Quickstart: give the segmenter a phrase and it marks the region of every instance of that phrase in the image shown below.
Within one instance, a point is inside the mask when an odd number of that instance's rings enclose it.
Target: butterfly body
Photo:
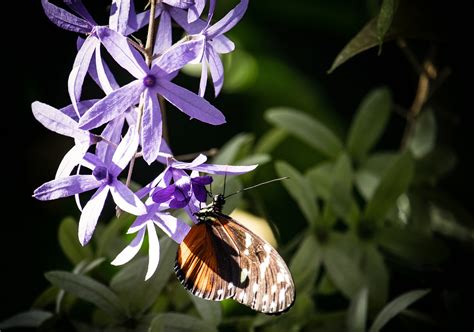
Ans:
[[[294,284],[290,272],[284,261],[278,253],[270,244],[230,217],[222,213],[222,208],[225,202],[224,196],[218,194],[211,204],[196,214],[199,223],[193,226],[178,248],[175,270],[178,278],[187,290],[199,297],[210,300],[220,301],[224,299],[231,298],[255,310],[268,314],[279,314],[289,309],[295,300]]]

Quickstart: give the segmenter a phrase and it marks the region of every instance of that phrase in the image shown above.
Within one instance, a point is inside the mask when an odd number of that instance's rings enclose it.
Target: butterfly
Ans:
[[[209,300],[219,301],[230,298],[249,307],[254,310],[267,314],[279,314],[288,310],[293,304],[295,300],[295,288],[291,274],[284,260],[269,243],[229,216],[222,213],[225,197],[221,194],[215,196],[212,203],[199,211],[196,215],[198,223],[192,227],[178,248],[175,266],[175,272],[182,285],[195,296]]]

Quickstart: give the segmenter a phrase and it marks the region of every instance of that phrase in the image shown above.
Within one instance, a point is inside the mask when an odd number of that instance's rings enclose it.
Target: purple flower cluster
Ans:
[[[49,19],[59,27],[80,34],[77,43],[78,50],[68,81],[68,88],[71,104],[59,109],[37,101],[32,104],[33,115],[45,128],[74,139],[74,146],[66,153],[59,166],[54,179],[42,185],[34,191],[34,197],[40,200],[51,200],[74,195],[81,213],[78,235],[81,244],[86,245],[91,239],[109,193],[117,207],[137,217],[127,232],[137,234],[135,238],[113,261],[114,265],[125,264],[138,253],[147,231],[149,242],[149,263],[146,280],[155,272],[159,258],[159,245],[156,226],[177,242],[181,242],[191,226],[172,215],[172,209],[184,209],[195,223],[194,214],[207,199],[206,185],[212,183],[212,175],[239,175],[253,170],[257,166],[208,165],[206,156],[200,155],[190,163],[176,160],[163,137],[162,107],[165,100],[190,117],[209,124],[218,125],[225,123],[225,117],[220,111],[203,98],[206,89],[208,69],[211,74],[215,95],[220,93],[223,83],[223,66],[219,55],[233,51],[235,45],[224,34],[238,23],[247,9],[248,0],[242,0],[226,15],[216,22],[212,21],[216,0],[162,0],[152,5],[152,9],[137,13],[133,0],[112,0],[108,26],[98,25],[80,0],[64,0],[64,8],[42,0],[44,10]],[[164,169],[155,179],[135,193],[122,178],[132,175],[134,160],[140,157],[149,165],[156,162],[164,165]],[[202,72],[198,93],[192,92],[172,82],[182,68],[189,63],[202,63]],[[122,86],[119,85],[102,55],[104,48],[116,63],[132,75],[134,80]],[[103,99],[89,100],[81,98],[83,83],[88,74],[104,93]],[[149,31],[145,48],[130,35],[147,26]],[[173,22],[183,29],[187,36],[173,44],[172,26]],[[78,194],[95,190],[83,208]],[[201,19],[206,4],[208,8],[207,16]]]

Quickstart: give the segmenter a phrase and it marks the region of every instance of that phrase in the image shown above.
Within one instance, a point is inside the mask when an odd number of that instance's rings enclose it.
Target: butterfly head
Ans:
[[[225,203],[225,198],[223,194],[218,194],[213,197],[213,201],[212,206],[214,212],[222,212],[222,209]]]

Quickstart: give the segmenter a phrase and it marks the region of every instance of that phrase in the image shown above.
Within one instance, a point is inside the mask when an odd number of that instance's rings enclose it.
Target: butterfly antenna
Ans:
[[[244,188],[233,193],[227,196],[224,197],[227,198],[245,191],[256,188],[257,187],[268,184],[274,182],[289,179],[289,177],[280,177],[282,178],[278,178],[263,182],[250,187]]]
[[[209,191],[206,190],[206,191],[208,195],[211,199],[213,198],[212,187],[212,181],[209,185]]]

